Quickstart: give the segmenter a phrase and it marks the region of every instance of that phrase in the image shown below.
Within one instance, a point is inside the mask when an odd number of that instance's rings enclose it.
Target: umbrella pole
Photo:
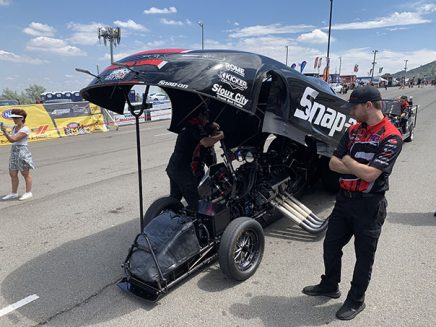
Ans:
[[[137,156],[138,176],[139,195],[140,215],[140,231],[142,234],[144,227],[143,196],[142,169],[141,152],[140,135],[139,120],[140,116],[144,113],[144,110],[148,108],[146,101],[149,89],[149,86],[147,85],[144,95],[144,99],[142,104],[138,110],[134,110],[138,108],[133,106],[126,95],[126,101],[127,101],[130,113],[135,117],[136,133]]]
[[[143,204],[142,175],[142,171],[141,152],[140,137],[139,120],[139,116],[144,112],[142,111],[139,115],[135,115],[136,125],[136,133],[137,155],[138,175],[139,193],[140,215],[140,229],[142,234],[143,228],[144,230],[143,221]]]

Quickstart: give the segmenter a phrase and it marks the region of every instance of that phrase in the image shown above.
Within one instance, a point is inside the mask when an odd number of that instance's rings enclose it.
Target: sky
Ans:
[[[288,64],[307,62],[304,72],[317,72],[314,68],[315,57],[323,57],[321,71],[325,65],[327,53],[330,0],[309,0],[301,1],[279,0],[170,0],[132,0],[124,1],[76,0],[72,1],[52,0],[0,0],[0,91],[6,88],[21,91],[32,84],[42,85],[49,91],[79,90],[87,85],[93,78],[74,70],[81,67],[94,73],[110,65],[109,47],[99,40],[97,31],[99,27],[109,26],[121,28],[121,42],[114,49],[114,59],[120,59],[134,53],[152,49],[182,48],[187,49],[201,49],[201,21],[204,29],[204,49],[228,49],[248,51],[264,55],[284,63],[288,52]],[[358,76],[368,76],[376,49],[375,72],[394,73],[405,69],[406,61],[408,70],[436,60],[436,0],[367,0],[363,1],[333,0],[332,23],[330,46],[330,73],[352,74],[354,66],[358,65]]]

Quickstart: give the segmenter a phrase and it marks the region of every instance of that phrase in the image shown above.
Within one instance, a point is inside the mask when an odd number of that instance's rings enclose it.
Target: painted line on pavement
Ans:
[[[40,297],[35,294],[33,294],[19,301],[0,310],[0,317],[1,317],[17,309],[34,301]]]

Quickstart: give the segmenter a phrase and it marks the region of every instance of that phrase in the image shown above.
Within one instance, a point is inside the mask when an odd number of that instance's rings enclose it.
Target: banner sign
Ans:
[[[152,103],[153,105],[151,109],[145,110],[143,114],[139,118],[139,122],[143,123],[147,121],[154,121],[167,119],[171,119],[172,109],[170,100],[164,100],[162,101],[153,101]],[[123,115],[117,114],[114,115],[114,119],[116,124],[120,126],[127,125],[135,123],[135,118],[129,111],[127,105],[124,109]]]
[[[26,125],[32,130],[28,140],[33,141],[57,138],[64,136],[75,135],[97,132],[103,132],[107,131],[99,106],[85,102],[50,103],[52,104],[38,104],[0,107],[0,121],[4,123],[5,128],[10,134],[14,125],[12,118],[9,117],[12,109],[22,109],[27,112]],[[2,134],[0,137],[0,145],[11,144]]]

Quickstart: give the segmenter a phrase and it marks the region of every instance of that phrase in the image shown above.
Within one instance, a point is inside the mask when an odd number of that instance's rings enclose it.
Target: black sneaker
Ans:
[[[336,317],[341,320],[350,320],[352,319],[365,309],[366,306],[365,303],[358,304],[354,304],[351,302],[346,300],[342,306],[336,313]]]
[[[312,296],[324,296],[332,298],[338,298],[341,296],[341,292],[340,292],[338,287],[334,288],[327,288],[325,287],[320,284],[317,285],[309,286],[303,288],[302,292],[307,295]]]

